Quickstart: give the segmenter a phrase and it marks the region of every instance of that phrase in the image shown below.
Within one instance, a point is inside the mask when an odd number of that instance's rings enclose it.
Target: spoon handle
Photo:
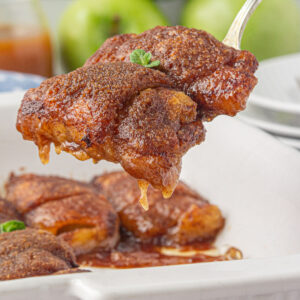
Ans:
[[[230,27],[228,32],[223,41],[223,43],[227,45],[236,49],[240,49],[241,39],[246,25],[250,17],[262,0],[247,0],[242,7],[238,13]]]

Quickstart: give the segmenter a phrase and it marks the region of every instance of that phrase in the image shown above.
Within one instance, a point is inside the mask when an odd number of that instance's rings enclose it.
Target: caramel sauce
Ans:
[[[165,188],[162,190],[162,194],[165,199],[167,199],[171,197],[175,188],[176,188],[176,185],[171,188]]]
[[[61,145],[55,145],[55,150],[56,154],[59,154],[57,155],[61,154],[62,150],[62,149]]]
[[[147,195],[148,188],[150,183],[144,180],[140,179],[138,179],[138,185],[140,189],[141,194],[139,200],[140,204],[146,212],[149,208],[148,200]],[[169,199],[171,197],[176,186],[172,188],[163,188],[162,190],[162,194],[165,199]]]
[[[234,247],[231,247],[226,251],[225,256],[227,259],[228,260],[238,260],[243,258],[243,256],[242,252],[238,249]]]
[[[45,143],[47,144],[39,144],[38,149],[39,147],[39,156],[42,163],[43,165],[48,164],[49,160],[50,150],[50,143]]]
[[[35,27],[29,26],[12,25],[0,24],[0,69],[18,71],[28,73],[38,74],[47,77],[52,76],[52,54],[50,37],[48,32]]]
[[[223,255],[214,247],[212,242],[194,243],[186,246],[182,246],[175,248],[158,245],[154,243],[144,244],[141,243],[127,232],[121,232],[121,240],[117,246],[112,251],[100,251],[93,253],[81,255],[77,257],[77,261],[81,266],[115,268],[133,268],[161,266],[185,264],[220,261],[242,259],[243,256],[241,251],[233,247],[229,248]]]
[[[141,192],[141,195],[139,201],[141,205],[144,209],[146,212],[149,208],[148,200],[147,198],[147,194],[149,183],[147,181],[139,179],[138,182],[139,187]]]

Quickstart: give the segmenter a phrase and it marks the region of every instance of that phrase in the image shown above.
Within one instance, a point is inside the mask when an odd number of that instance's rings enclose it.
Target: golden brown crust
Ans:
[[[77,267],[77,266],[74,254],[71,248],[61,239],[45,231],[32,229],[28,229],[15,231],[8,233],[2,233],[0,236],[0,280],[4,280],[20,278],[32,276],[47,275],[62,270],[66,271]]]
[[[12,204],[8,201],[4,199],[0,198],[0,223],[2,223],[11,220],[21,220],[21,216],[20,215]]]
[[[187,90],[187,94],[194,99],[200,99],[198,106],[200,113],[204,112],[203,117],[208,121],[215,117],[217,111],[217,114],[222,114],[232,116],[236,115],[236,113],[246,108],[246,101],[251,90],[253,89],[257,82],[256,78],[247,72],[230,67],[225,67],[220,70],[216,70],[214,73],[194,82]]]
[[[25,222],[28,226],[46,230],[61,237],[72,246],[76,254],[84,253],[94,251],[98,249],[109,249],[115,246],[119,238],[119,219],[111,204],[102,195],[98,195],[92,187],[85,183],[56,176],[42,176],[31,174],[26,174],[19,176],[12,175],[6,185],[7,193],[7,197],[23,214]]]
[[[131,105],[126,112],[126,116],[121,120],[118,130],[117,139],[121,149],[120,162],[123,168],[135,178],[143,179],[151,183],[153,187],[160,189],[165,193],[172,192],[177,183],[181,169],[181,160],[184,153],[193,146],[200,143],[204,140],[205,132],[202,122],[196,120],[196,104],[188,97],[183,93],[161,88],[156,89],[148,89],[142,92],[133,101]]]
[[[37,117],[40,121],[42,125],[49,119],[60,121],[67,127],[76,127],[79,132],[88,135],[89,139],[99,143],[101,142],[116,129],[119,112],[131,99],[147,88],[166,87],[170,86],[171,84],[167,76],[156,70],[149,69],[135,64],[129,63],[116,62],[112,64],[98,64],[94,66],[80,68],[70,73],[53,77],[43,82],[39,88],[35,89],[30,89],[25,95],[19,113],[17,127],[21,132],[26,133],[26,128],[22,122],[26,116]],[[80,132],[85,129],[88,123],[93,127],[86,132]],[[28,138],[32,138],[33,130],[29,126]],[[82,141],[81,145],[85,145]]]
[[[59,200],[48,202],[32,210],[25,215],[25,221],[28,226],[36,228],[41,228],[61,237],[73,247],[76,255],[93,251],[100,249],[110,249],[117,243],[119,235],[119,221],[118,217],[110,205],[102,195],[89,194],[81,195],[68,197]]]
[[[214,239],[217,234],[224,226],[224,220],[219,209],[215,206],[210,204],[203,198],[180,181],[170,199],[164,199],[159,191],[150,187],[148,193],[149,211],[144,211],[137,201],[139,197],[139,188],[134,178],[124,172],[113,172],[94,178],[92,182],[98,189],[100,193],[103,193],[107,197],[119,214],[122,226],[127,230],[131,232],[143,242],[153,242],[162,245],[185,245],[193,242],[197,242]]]
[[[257,81],[254,74],[258,64],[255,58],[251,53],[234,49],[223,44],[206,32],[181,26],[157,27],[138,35],[132,34],[120,35],[107,40],[91,58],[87,60],[85,66],[67,74],[54,77],[43,82],[39,88],[29,90],[25,95],[18,114],[17,128],[23,135],[24,139],[33,140],[38,146],[42,162],[48,162],[51,142],[55,144],[57,152],[63,150],[70,153],[80,160],[92,158],[95,162],[103,159],[114,162],[119,162],[130,175],[161,190],[166,198],[171,195],[179,178],[182,157],[190,148],[204,140],[205,131],[201,121],[209,121],[220,114],[234,115],[245,107],[247,99]],[[136,49],[141,49],[152,52],[153,60],[160,60],[160,65],[156,70],[144,67],[130,62],[130,53]]]
[[[247,98],[254,87],[257,81],[253,74],[258,66],[256,58],[249,51],[240,51],[227,46],[220,42],[207,32],[200,30],[187,28],[182,26],[165,27],[159,26],[139,34],[121,35],[109,39],[86,61],[85,66],[92,65],[98,63],[120,61],[130,61],[130,53],[136,49],[142,49],[151,52],[153,60],[159,60],[160,62],[158,69],[170,77],[178,89],[183,91],[199,104],[199,114],[208,121],[220,114],[228,114],[232,116],[244,108]],[[236,93],[235,88],[242,83],[243,95],[239,92]],[[191,93],[193,89],[197,89],[197,93]],[[213,78],[208,87],[209,78]],[[196,83],[197,87],[193,87]]]
[[[5,186],[7,200],[14,205],[21,214],[25,214],[27,212],[44,203],[72,196],[80,195],[91,191],[90,186],[85,183],[69,179],[67,179],[57,176],[41,176],[34,174],[26,174],[18,176],[13,174],[11,174]]]
[[[1,272],[0,276],[0,280],[9,280],[27,277],[39,276],[44,275],[49,275],[58,271],[63,270],[67,272],[70,270],[68,264],[64,261],[58,258],[52,254],[45,250],[37,249],[27,249],[25,251],[1,261],[0,264],[0,268]]]
[[[79,69],[69,74],[55,77],[46,81],[37,89],[27,91],[19,111],[17,127],[25,139],[33,140],[39,147],[42,160],[46,161],[49,150],[49,145],[52,141],[57,147],[70,153],[80,159],[92,158],[96,161],[103,159],[115,162],[120,162],[124,169],[134,177],[146,180],[156,187],[167,193],[172,192],[178,181],[181,165],[181,158],[188,149],[203,140],[205,132],[201,121],[197,119],[197,105],[187,96],[180,92],[160,86],[171,85],[166,75],[158,71],[145,68],[136,64],[118,62],[109,64],[100,64]]]

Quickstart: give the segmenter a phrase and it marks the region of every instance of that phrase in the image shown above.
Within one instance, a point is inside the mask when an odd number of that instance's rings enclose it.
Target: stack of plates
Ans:
[[[246,110],[240,114],[240,119],[264,130],[272,134],[285,143],[296,148],[300,149],[300,53],[267,60],[261,63],[257,75],[259,82],[252,95],[249,100],[248,105]]]
[[[45,78],[38,75],[28,74],[10,71],[8,71],[0,70],[0,93],[4,93],[20,91],[27,90],[27,89],[36,87],[40,85],[40,84]]]

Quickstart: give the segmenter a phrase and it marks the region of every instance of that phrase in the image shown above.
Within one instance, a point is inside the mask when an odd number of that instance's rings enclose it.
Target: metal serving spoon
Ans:
[[[228,46],[232,47],[236,49],[240,49],[241,39],[246,25],[250,17],[262,0],[247,0],[242,7],[238,13],[230,27],[228,32],[226,36],[223,41],[224,44]]]

